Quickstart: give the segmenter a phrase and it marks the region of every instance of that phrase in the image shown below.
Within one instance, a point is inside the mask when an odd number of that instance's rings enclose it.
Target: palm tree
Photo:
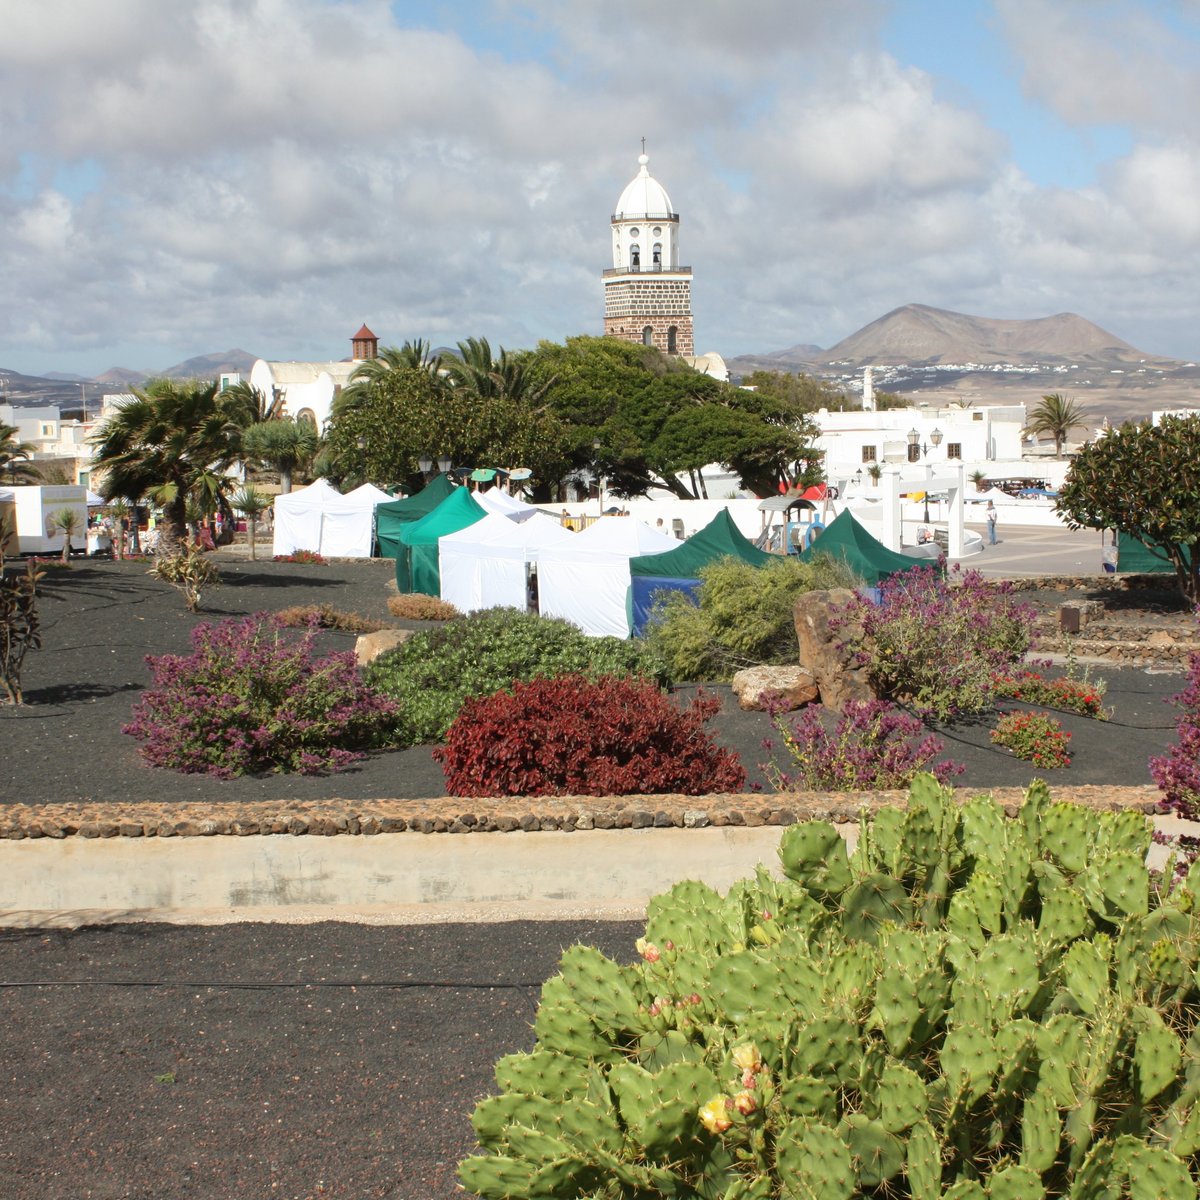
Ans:
[[[37,448],[31,443],[17,441],[18,428],[0,422],[0,478],[5,472],[8,477],[7,482],[12,485],[37,482],[37,469],[30,460]]]
[[[1044,396],[1028,417],[1025,432],[1037,437],[1048,433],[1055,441],[1055,457],[1060,457],[1063,445],[1071,428],[1086,426],[1087,410],[1075,401],[1056,392]]]
[[[286,417],[255,424],[245,430],[242,440],[244,453],[249,461],[263,464],[279,473],[281,490],[285,494],[291,491],[293,472],[310,464],[319,447],[320,440],[315,427],[311,421]]]
[[[215,382],[161,380],[153,380],[104,421],[94,438],[96,471],[102,475],[101,491],[106,499],[122,498],[134,500],[154,492],[165,509],[159,528],[159,552],[171,556],[181,553],[189,498],[208,504],[221,503],[227,482],[223,473],[240,454],[242,431],[245,427],[244,398],[234,397],[226,404]]]
[[[82,527],[83,522],[78,509],[72,508],[64,508],[53,513],[50,519],[50,525],[64,534],[64,544],[62,552],[62,562],[68,566],[72,547],[71,536]]]
[[[251,486],[247,485],[232,496],[230,502],[233,509],[244,514],[247,520],[248,541],[250,558],[254,560],[256,556],[256,523],[259,516],[271,507],[272,501],[270,497]]]

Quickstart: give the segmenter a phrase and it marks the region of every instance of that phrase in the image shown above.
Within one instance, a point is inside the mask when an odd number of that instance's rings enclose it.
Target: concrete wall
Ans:
[[[762,863],[775,866],[781,827],[726,827],[716,828],[438,835],[407,834],[332,838],[275,836],[150,839],[33,839],[0,841],[0,924],[33,923],[53,913],[149,914],[182,920],[201,910],[237,911],[239,919],[271,919],[277,911],[304,909],[309,919],[342,915],[346,909],[420,909],[411,919],[436,919],[449,908],[470,920],[561,914],[564,906],[600,915],[638,915],[650,898],[683,879],[700,879],[723,891]]]

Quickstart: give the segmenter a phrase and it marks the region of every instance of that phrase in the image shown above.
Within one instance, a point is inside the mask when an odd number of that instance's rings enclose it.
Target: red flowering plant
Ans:
[[[785,713],[768,706],[784,752],[790,760],[789,770],[780,766],[773,752],[777,749],[773,740],[764,741],[764,748],[772,752],[772,759],[761,768],[775,790],[828,790],[853,791],[905,788],[919,772],[929,771],[943,784],[966,769],[952,760],[933,762],[945,745],[939,737],[925,733],[922,721],[886,701],[850,701],[830,728],[822,706],[809,706],[789,724]]]
[[[992,742],[1010,750],[1015,756],[1042,768],[1051,769],[1070,766],[1069,741],[1072,735],[1062,729],[1061,723],[1047,712],[1019,711],[1002,715],[989,735]]]
[[[286,555],[275,555],[272,561],[290,563],[316,565],[327,565],[327,559],[319,553],[308,549],[300,549]]]
[[[134,708],[132,721],[122,729],[140,742],[140,754],[148,764],[187,773],[203,773],[222,778],[267,772],[315,773],[341,769],[362,758],[367,751],[394,743],[400,706],[361,682],[352,651],[314,656],[315,630],[310,626],[300,637],[290,636],[265,613],[245,618],[195,626],[190,655],[147,656],[154,682]]]
[[[995,675],[1022,660],[1031,643],[1035,612],[1031,605],[1019,603],[1009,583],[985,580],[979,572],[953,570],[948,579],[938,567],[913,567],[881,583],[878,604],[859,596],[842,611],[837,623],[860,666],[867,666],[875,694],[902,702],[926,718],[947,721],[961,714],[987,711],[993,704]]]
[[[1102,706],[1107,684],[1102,680],[1077,679],[1068,677],[1049,678],[1036,671],[1022,669],[995,674],[993,680],[995,698],[1011,699],[1073,712],[1100,720],[1108,720],[1109,712]]]
[[[432,751],[445,770],[448,793],[457,796],[681,794],[691,795],[742,790],[746,775],[735,753],[717,746],[704,725],[721,707],[718,698],[701,694],[684,710],[649,681],[607,676],[590,679],[578,674],[513,683],[511,690],[466,701],[447,732],[445,745]]]

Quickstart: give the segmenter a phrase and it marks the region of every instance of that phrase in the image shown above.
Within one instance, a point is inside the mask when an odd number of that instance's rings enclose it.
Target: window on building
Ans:
[[[976,412],[972,413],[972,419],[975,421],[982,421],[984,417],[983,412]]]
[[[907,461],[913,463],[918,462],[920,458],[920,445],[909,445],[907,448]]]
[[[652,252],[652,262],[655,267],[661,266],[662,252],[662,248],[661,243],[655,243]]]
[[[311,409],[305,408],[296,413],[296,422],[304,421],[316,428],[317,424],[315,413]]]
[[[947,458],[954,460],[962,460],[962,443],[947,443]]]
[[[648,325],[643,328],[642,335],[642,340],[644,345],[649,346],[653,346],[653,331],[652,326]]]
[[[673,325],[668,327],[667,336],[667,351],[672,354],[677,353],[677,327]]]
[[[640,268],[640,248],[636,243],[630,246],[630,264],[632,268]]]
[[[862,462],[865,464],[872,463],[877,461],[877,448],[873,445],[864,445],[862,448]]]

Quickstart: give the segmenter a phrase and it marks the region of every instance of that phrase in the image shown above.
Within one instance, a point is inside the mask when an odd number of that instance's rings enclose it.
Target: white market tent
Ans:
[[[513,497],[501,489],[494,487],[485,491],[473,492],[473,497],[487,512],[509,517],[518,521],[526,520],[540,511],[536,507]]]
[[[372,552],[375,504],[393,498],[368,483],[344,496],[322,478],[308,487],[278,496],[275,501],[274,556],[288,555],[300,550],[308,550],[330,557],[370,558]]]
[[[542,615],[564,617],[592,636],[630,637],[630,628],[627,601],[630,585],[629,558],[660,553],[679,547],[677,539],[632,518],[613,516],[600,519],[564,543],[541,553],[538,558],[539,609]]]
[[[524,610],[527,604],[528,565],[538,560],[542,552],[571,541],[577,536],[561,526],[560,521],[537,511],[523,521],[493,513],[459,531],[439,538],[440,596],[464,613],[497,606],[515,607]]]

